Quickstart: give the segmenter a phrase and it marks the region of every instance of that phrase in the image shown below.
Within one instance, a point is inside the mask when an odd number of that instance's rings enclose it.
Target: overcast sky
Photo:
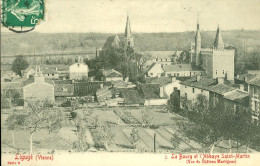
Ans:
[[[94,32],[117,33],[123,33],[125,26],[127,12],[128,10],[131,22],[131,28],[133,32],[173,32],[192,31],[196,29],[197,15],[199,12],[199,17],[201,29],[206,30],[216,30],[219,23],[221,30],[243,29],[248,30],[260,30],[260,12],[259,8],[260,4],[260,0],[46,0],[46,20],[36,27],[35,31],[40,32]]]

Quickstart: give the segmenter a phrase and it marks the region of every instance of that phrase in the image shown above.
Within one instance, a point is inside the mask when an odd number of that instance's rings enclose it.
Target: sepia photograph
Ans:
[[[135,165],[218,165],[258,165],[260,161],[260,48],[260,0],[94,0],[1,0],[1,159],[1,166],[16,165],[118,165],[122,166]]]

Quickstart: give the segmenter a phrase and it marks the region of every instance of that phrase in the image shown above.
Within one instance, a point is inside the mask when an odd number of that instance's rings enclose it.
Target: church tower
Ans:
[[[201,48],[201,38],[199,26],[199,18],[197,21],[197,30],[195,38],[195,54],[196,62],[196,66],[200,66],[201,64],[200,56]]]
[[[221,35],[219,25],[216,33],[216,36],[214,44],[213,48],[214,46],[214,49],[221,50],[225,49],[224,48],[224,43]]]
[[[125,48],[128,47],[134,47],[134,40],[131,32],[130,21],[129,17],[127,14],[127,19],[125,31],[125,36],[124,34],[125,40]]]

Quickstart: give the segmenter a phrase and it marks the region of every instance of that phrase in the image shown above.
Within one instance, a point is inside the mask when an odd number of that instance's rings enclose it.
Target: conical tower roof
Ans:
[[[125,30],[125,37],[131,37],[131,33],[130,20],[128,14],[127,16],[127,20]]]
[[[214,44],[214,48],[217,49],[224,49],[224,43],[221,35],[219,25],[218,27],[215,40]]]
[[[195,38],[197,38],[201,37],[200,32],[199,19],[198,17],[197,19],[197,29]]]

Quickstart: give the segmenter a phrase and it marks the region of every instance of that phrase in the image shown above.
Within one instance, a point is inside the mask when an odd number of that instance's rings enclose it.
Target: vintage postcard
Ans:
[[[260,51],[260,0],[100,0],[1,0],[1,166],[22,165],[29,166],[48,165],[92,165],[102,166],[113,165],[127,166],[190,165],[260,165]]]

